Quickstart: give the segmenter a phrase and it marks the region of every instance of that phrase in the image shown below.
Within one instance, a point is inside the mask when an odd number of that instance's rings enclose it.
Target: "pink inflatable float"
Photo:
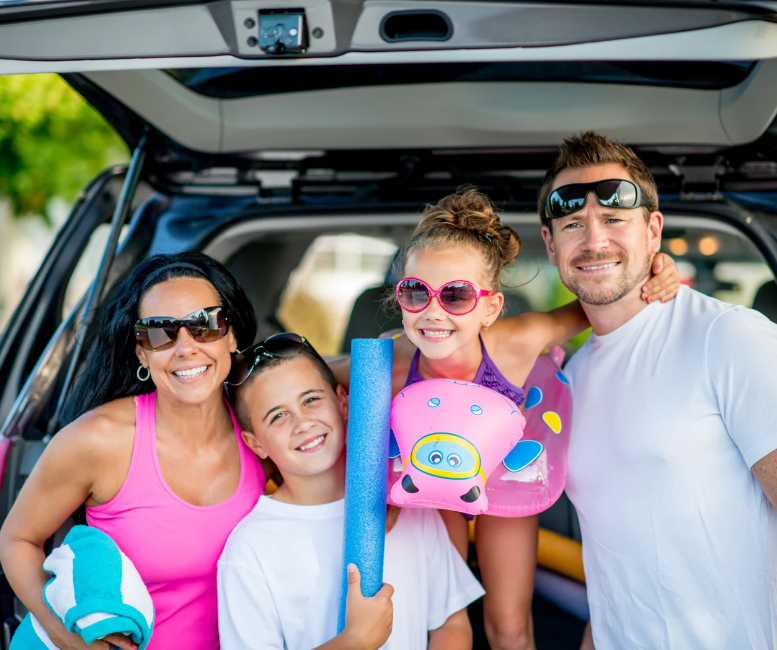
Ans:
[[[477,385],[449,380],[432,380],[416,383],[404,389],[391,402],[390,501],[403,507],[433,507],[453,510],[473,515],[482,514],[510,517],[529,516],[549,508],[560,497],[566,478],[566,458],[571,401],[569,383],[559,369],[564,353],[558,347],[539,358],[526,382],[526,396],[523,415],[510,400],[490,389]]]

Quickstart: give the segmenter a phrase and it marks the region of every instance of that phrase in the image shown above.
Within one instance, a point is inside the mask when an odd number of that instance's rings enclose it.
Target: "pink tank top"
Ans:
[[[219,646],[217,615],[217,561],[233,528],[254,507],[265,486],[265,476],[258,459],[243,442],[238,424],[230,408],[239,448],[241,468],[237,490],[226,500],[211,506],[195,506],[179,498],[165,482],[158,462],[155,423],[155,392],[135,397],[136,409],[135,437],[130,469],[122,487],[112,500],[100,506],[86,508],[87,523],[109,535],[136,566],[154,602],[156,619],[148,650],[170,650],[177,647],[192,650],[217,650]]]

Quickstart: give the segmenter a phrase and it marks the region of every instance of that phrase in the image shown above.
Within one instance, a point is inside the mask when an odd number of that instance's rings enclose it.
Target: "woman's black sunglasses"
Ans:
[[[561,186],[550,193],[546,201],[546,209],[548,218],[557,218],[567,216],[582,209],[585,203],[589,192],[593,192],[601,205],[612,208],[631,209],[639,207],[646,204],[641,188],[634,182],[622,179],[608,179],[589,183],[578,183]]]
[[[223,338],[229,330],[229,317],[227,311],[221,306],[203,308],[192,313],[181,319],[176,319],[169,317],[150,317],[138,320],[134,327],[135,339],[139,346],[144,349],[154,351],[166,350],[175,345],[180,329],[185,327],[194,340],[201,343],[208,343]]]
[[[321,358],[305,337],[294,333],[284,332],[269,337],[247,348],[233,356],[231,369],[226,381],[230,385],[237,386],[243,383],[255,368],[261,364],[265,359],[295,357],[307,348],[317,357]]]

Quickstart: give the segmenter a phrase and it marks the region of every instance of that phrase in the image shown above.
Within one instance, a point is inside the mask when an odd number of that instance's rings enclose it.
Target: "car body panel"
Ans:
[[[435,62],[457,60],[600,60],[629,58],[633,60],[747,60],[773,58],[777,49],[774,36],[776,8],[770,3],[706,3],[688,7],[661,3],[645,6],[609,3],[458,2],[409,2],[398,4],[381,0],[302,0],[292,5],[306,10],[311,37],[304,53],[289,55],[271,55],[248,43],[255,31],[259,12],[283,9],[292,6],[271,0],[221,0],[209,3],[128,9],[112,12],[102,3],[88,2],[76,3],[81,15],[53,15],[25,9],[25,2],[0,7],[0,73],[63,72],[120,69],[257,65],[290,65],[295,61],[326,62],[336,58],[340,63],[363,64],[386,62]],[[381,36],[381,21],[397,10],[443,12],[452,24],[450,38],[430,41],[422,37],[388,43]]]

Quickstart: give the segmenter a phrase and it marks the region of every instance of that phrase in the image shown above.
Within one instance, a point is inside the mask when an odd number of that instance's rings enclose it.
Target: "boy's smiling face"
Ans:
[[[292,476],[314,476],[325,473],[333,467],[344,451],[345,431],[345,420],[347,416],[347,402],[345,392],[339,385],[336,392],[323,377],[311,360],[301,355],[258,374],[239,397],[249,408],[252,432],[244,431],[243,436],[249,447],[261,458],[271,458],[286,481]]]

